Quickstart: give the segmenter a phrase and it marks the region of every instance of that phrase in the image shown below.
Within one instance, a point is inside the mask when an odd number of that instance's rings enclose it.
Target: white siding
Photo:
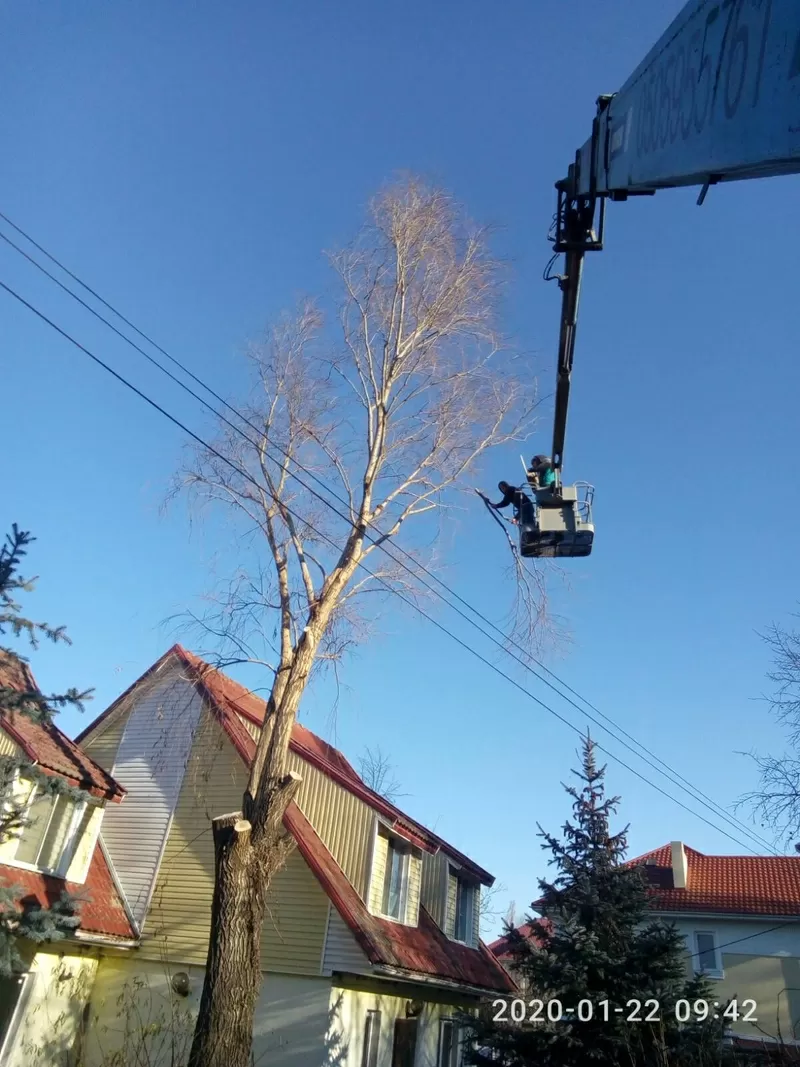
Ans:
[[[122,803],[107,806],[103,823],[102,838],[132,913],[140,926],[147,911],[171,819],[177,800],[202,706],[201,698],[175,665],[166,664],[148,687],[143,687],[129,715],[112,770],[113,775],[128,792]]]
[[[334,972],[351,973],[370,973],[371,964],[350,930],[333,905],[330,905],[329,919],[323,958],[322,975],[330,975]]]

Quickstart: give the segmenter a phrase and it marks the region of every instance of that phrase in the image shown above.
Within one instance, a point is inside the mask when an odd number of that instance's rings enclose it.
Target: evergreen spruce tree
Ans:
[[[6,976],[24,969],[17,942],[23,938],[36,943],[62,939],[79,925],[77,901],[66,893],[49,907],[27,906],[20,899],[20,887],[0,881],[0,975]],[[31,649],[36,649],[41,638],[70,643],[64,628],[27,619],[17,598],[19,594],[32,591],[36,579],[26,579],[19,575],[19,566],[33,537],[15,525],[0,548],[0,641],[10,637],[21,640]],[[22,715],[38,723],[51,723],[57,709],[67,706],[81,707],[91,693],[70,689],[64,693],[45,696],[35,685],[24,656],[10,648],[0,646],[0,719],[12,720]],[[42,774],[26,758],[2,757],[0,763],[0,844],[20,834],[31,821],[27,812],[29,795],[14,787],[20,777],[35,786],[39,795],[65,795],[77,800],[85,799],[85,794],[61,778]]]
[[[641,867],[625,865],[626,829],[612,835],[609,824],[620,798],[605,796],[605,767],[597,767],[594,743],[588,736],[584,743],[578,787],[564,786],[573,800],[573,820],[566,823],[560,839],[538,828],[557,874],[552,881],[540,880],[541,898],[535,903],[544,920],[529,919],[537,932],[534,940],[509,927],[514,973],[529,1006],[534,997],[544,1003],[539,1024],[529,1025],[532,1008],[527,1007],[525,1024],[493,1023],[494,1009],[482,1014],[473,1035],[480,1050],[471,1058],[477,1064],[502,1063],[508,1067],[576,1067],[588,1063],[642,1067],[711,1067],[727,1062],[721,1021],[680,1025],[675,1018],[675,1003],[681,999],[714,1001],[707,978],[687,975],[685,942],[674,926],[653,918],[649,907],[650,893]],[[585,1015],[591,1006],[591,1018],[581,1021],[576,1014],[563,1016],[559,1022],[548,1020],[548,1005],[554,1002],[575,1010],[582,1001]],[[646,1022],[647,1000],[658,1001],[658,1021]],[[626,1020],[640,1002],[639,1021]]]

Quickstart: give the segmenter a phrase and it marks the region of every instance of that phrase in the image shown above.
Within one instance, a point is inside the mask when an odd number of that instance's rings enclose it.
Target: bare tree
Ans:
[[[778,756],[751,754],[759,768],[761,781],[759,789],[745,796],[741,803],[750,806],[763,825],[773,831],[784,844],[797,840],[800,835],[800,631],[774,625],[762,636],[772,652],[773,667],[767,676],[775,688],[767,699],[778,723],[787,730],[789,750]]]
[[[482,938],[487,932],[489,928],[501,913],[498,897],[507,892],[507,885],[496,882],[491,886],[481,888],[479,909],[480,917],[480,930]]]
[[[257,562],[244,566],[203,621],[222,643],[224,662],[258,661],[269,674],[266,716],[240,812],[214,819],[215,885],[207,969],[190,1060],[191,1067],[246,1067],[255,1006],[261,982],[260,939],[267,888],[292,847],[281,821],[300,781],[287,771],[287,750],[293,724],[313,667],[337,663],[350,644],[363,638],[379,604],[392,589],[413,598],[422,591],[413,573],[379,551],[402,534],[411,557],[432,559],[443,516],[453,511],[460,491],[466,493],[478,460],[489,448],[526,437],[532,429],[535,403],[531,377],[520,383],[496,329],[499,268],[488,252],[486,232],[471,224],[448,195],[411,178],[385,190],[372,202],[366,226],[349,246],[329,256],[343,293],[338,315],[340,341],[333,346],[323,338],[321,310],[308,301],[249,350],[257,384],[248,405],[246,437],[223,425],[213,450],[195,450],[178,481],[202,501],[221,505],[242,524],[242,552]],[[539,620],[542,596],[534,593]]]
[[[361,778],[370,789],[382,796],[391,803],[408,794],[401,792],[401,783],[394,775],[394,766],[389,758],[379,746],[374,750],[367,747],[363,755],[358,758],[359,771]]]

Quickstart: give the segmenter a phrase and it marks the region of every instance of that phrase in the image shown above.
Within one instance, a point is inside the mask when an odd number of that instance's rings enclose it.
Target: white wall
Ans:
[[[376,993],[341,989],[334,986],[331,991],[331,1029],[328,1039],[328,1059],[325,1067],[361,1067],[362,1061],[366,1015],[369,1010],[381,1011],[381,1024],[378,1063],[383,1066],[391,1064],[395,1019],[406,1017],[406,1007],[409,998],[383,995]],[[436,1067],[437,1062],[440,1018],[453,1016],[456,1011],[455,1007],[426,1002],[420,1015],[414,1067]],[[419,998],[423,999],[427,991],[420,991]]]
[[[690,952],[694,952],[693,932],[699,930],[716,932],[718,945],[724,954],[800,957],[800,922],[778,919],[759,921],[717,918],[710,919],[681,917],[677,918],[670,916],[668,921],[673,921],[681,933],[686,937]]]
[[[169,826],[177,800],[202,708],[201,698],[179,669],[168,662],[151,682],[145,684],[127,721],[112,771],[113,777],[128,791],[121,804],[111,804],[106,808],[101,834],[129,906],[138,923],[143,922],[152,892]]]
[[[18,1025],[15,1019],[13,1036],[3,1058],[3,1067],[49,1067],[62,1061],[62,1057],[72,1050],[81,1025],[83,1010],[90,997],[98,962],[88,951],[84,955],[74,948],[62,954],[51,947],[34,955],[28,980],[21,999]]]

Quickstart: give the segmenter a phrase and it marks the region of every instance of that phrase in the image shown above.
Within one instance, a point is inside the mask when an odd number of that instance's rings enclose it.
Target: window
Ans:
[[[12,1040],[15,1027],[15,1018],[22,993],[29,975],[27,974],[0,977],[0,1056],[3,1056]]]
[[[723,971],[717,946],[714,932],[696,931],[694,936],[695,944],[694,967],[695,971],[705,973],[710,977],[723,978]]]
[[[475,886],[457,877],[454,928],[453,939],[470,945],[473,937],[473,930],[475,899]]]
[[[383,914],[402,921],[405,917],[408,892],[409,849],[395,839],[390,839],[388,846],[383,892],[382,909]]]
[[[362,1060],[362,1067],[376,1067],[378,1055],[380,1033],[381,1013],[375,1009],[367,1012],[365,1024],[363,1053]]]
[[[49,795],[32,785],[26,816],[26,822],[22,829],[14,857],[16,862],[64,876],[74,853],[76,844],[91,818],[92,808],[88,805],[64,796]]]
[[[460,1067],[461,1059],[461,1040],[460,1027],[454,1019],[440,1019],[439,1028],[439,1035],[437,1067]]]

